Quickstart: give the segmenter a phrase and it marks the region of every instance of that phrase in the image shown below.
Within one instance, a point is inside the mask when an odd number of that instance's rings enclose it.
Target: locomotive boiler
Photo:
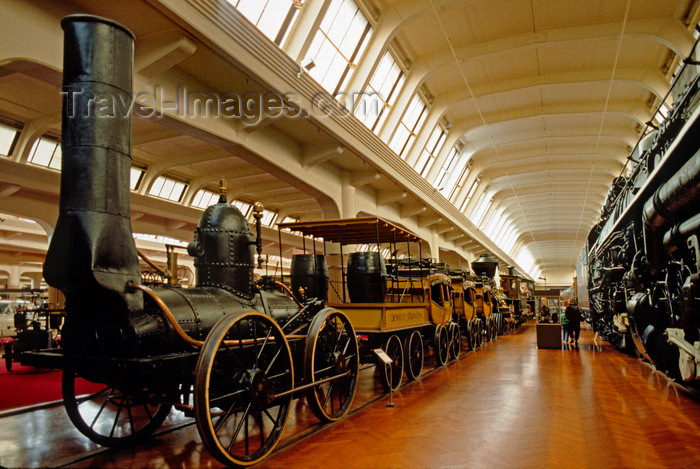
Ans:
[[[171,285],[149,288],[140,283],[140,269],[129,216],[129,174],[131,162],[131,112],[124,112],[132,102],[133,36],[126,28],[105,18],[74,14],[63,19],[64,55],[61,194],[59,216],[46,259],[44,275],[48,283],[64,292],[66,315],[61,348],[24,353],[20,360],[25,364],[63,369],[63,397],[68,416],[81,432],[101,445],[118,446],[149,436],[162,424],[173,406],[195,417],[200,436],[211,454],[223,464],[245,466],[258,462],[273,450],[286,423],[292,398],[304,393],[313,412],[323,421],[334,421],[346,414],[355,394],[359,361],[357,338],[346,315],[314,298],[299,304],[282,286],[270,278],[254,279],[255,249],[260,256],[260,211],[257,207],[257,237],[239,209],[227,203],[223,190],[218,203],[205,209],[188,250],[195,259],[197,286],[186,289]],[[78,378],[102,384],[104,389],[85,398],[75,395]]]
[[[628,160],[626,171],[614,181],[602,211],[600,222],[591,230],[577,267],[578,293],[582,307],[590,313],[597,332],[624,350],[636,353],[673,378],[687,382],[699,379],[700,347],[700,245],[698,241],[700,230],[700,116],[697,55],[694,51],[683,65],[665,102],[672,103],[666,119],[642,138]]]

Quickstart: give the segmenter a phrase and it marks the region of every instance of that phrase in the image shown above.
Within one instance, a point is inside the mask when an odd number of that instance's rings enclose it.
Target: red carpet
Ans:
[[[62,370],[49,370],[23,366],[18,363],[13,363],[11,374],[7,371],[3,359],[0,363],[0,411],[55,401],[62,400],[61,384]],[[76,383],[76,391],[78,395],[100,390],[104,385],[92,383],[79,379]]]

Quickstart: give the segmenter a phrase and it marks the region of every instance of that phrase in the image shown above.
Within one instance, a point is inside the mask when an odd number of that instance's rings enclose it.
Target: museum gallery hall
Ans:
[[[125,0],[117,4],[88,0],[5,0],[0,7],[0,257],[0,467],[72,467],[442,468],[447,467],[694,467],[700,459],[700,288],[699,0],[507,0]]]

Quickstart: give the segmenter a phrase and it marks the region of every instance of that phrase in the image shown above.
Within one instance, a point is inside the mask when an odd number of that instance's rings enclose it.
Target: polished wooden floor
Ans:
[[[604,341],[595,341],[592,331],[584,326],[578,347],[565,345],[560,349],[537,349],[534,324],[529,324],[480,348],[400,389],[391,398],[396,407],[387,407],[389,396],[380,394],[380,386],[371,368],[362,372],[361,386],[352,414],[337,423],[323,427],[317,424],[302,399],[295,407],[278,450],[255,468],[544,468],[700,467],[700,400],[636,358],[621,354]],[[221,467],[204,449],[192,421],[175,412],[163,431],[147,444],[116,452],[103,450],[78,434],[60,407],[0,417],[0,467],[84,467],[179,468]]]

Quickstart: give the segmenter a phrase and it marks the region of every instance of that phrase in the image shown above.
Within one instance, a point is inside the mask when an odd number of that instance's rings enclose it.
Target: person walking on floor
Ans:
[[[581,313],[576,300],[572,299],[566,309],[565,314],[568,324],[569,334],[570,332],[569,342],[573,341],[576,345],[579,339],[580,331]]]
[[[563,335],[563,342],[567,343],[569,339],[570,333],[568,326],[568,321],[565,313],[561,315],[560,319]]]

